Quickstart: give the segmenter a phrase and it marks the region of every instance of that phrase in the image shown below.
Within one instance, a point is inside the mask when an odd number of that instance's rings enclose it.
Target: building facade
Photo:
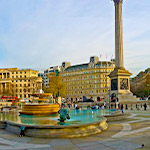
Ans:
[[[42,85],[44,85],[44,71],[38,71],[38,77],[41,77],[42,79]]]
[[[150,68],[146,69],[143,73],[143,71],[141,72],[135,77],[131,79],[131,90],[133,93],[134,94],[137,96],[143,97],[145,96],[149,96],[150,94]]]
[[[55,72],[56,72],[56,76],[61,70],[61,67],[59,66],[53,66],[55,67],[51,67],[45,70],[44,71],[43,84],[44,86],[48,88],[49,86],[49,76]]]
[[[3,68],[5,69],[0,69],[0,95],[8,95],[17,96],[19,98],[30,98],[30,95],[36,93],[40,89],[42,89],[42,78],[40,77],[38,77],[38,71],[37,71],[30,69],[21,69],[21,70],[17,68]]]
[[[109,96],[110,84],[110,79],[108,76],[110,73],[111,72],[114,70],[115,64],[113,60],[109,61],[99,61],[99,58],[94,56],[90,58],[90,62],[88,63],[73,66],[69,65],[71,63],[65,62],[62,63],[62,70],[60,74],[62,78],[62,80],[66,85],[66,98],[72,99],[73,100],[80,99],[84,96],[88,97],[86,98],[91,98],[91,97],[95,100],[97,100],[101,98],[101,97],[105,97],[107,100]]]

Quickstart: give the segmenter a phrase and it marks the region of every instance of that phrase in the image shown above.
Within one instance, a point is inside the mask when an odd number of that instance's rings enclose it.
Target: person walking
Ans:
[[[25,132],[25,127],[24,126],[20,126],[20,137],[25,136],[24,130]]]
[[[124,113],[123,108],[123,104],[121,104],[120,108],[122,112],[123,113]]]
[[[143,106],[144,106],[144,110],[146,110],[147,106],[146,101]]]

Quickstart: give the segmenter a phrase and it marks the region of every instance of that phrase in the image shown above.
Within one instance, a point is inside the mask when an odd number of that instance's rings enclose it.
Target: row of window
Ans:
[[[12,78],[26,78],[28,76],[24,75],[25,76],[19,75],[21,76],[12,76]]]
[[[18,73],[22,74],[22,72],[12,72],[12,74],[20,74]],[[26,72],[23,73],[26,74]]]
[[[70,87],[66,87],[66,90],[81,89],[92,88],[97,88],[110,87],[110,85],[108,84],[96,84],[98,85],[94,85],[82,86],[76,86]]]
[[[12,82],[30,82],[32,80],[12,80]]]
[[[93,80],[83,81],[73,82],[69,82],[65,84],[68,86],[76,85],[85,84],[89,84],[102,83],[107,83],[105,82],[109,83],[110,81],[110,79],[105,79],[101,80]]]
[[[76,91],[68,92],[65,94],[69,95],[80,94],[92,94],[103,93],[107,93],[109,91],[106,89],[102,89],[104,90],[99,90],[93,91],[95,90],[87,91]]]
[[[14,91],[19,92],[30,92],[32,90],[28,89],[29,90],[23,89],[19,89],[21,90],[17,89]]]
[[[68,73],[60,75],[63,77],[64,76],[70,76],[77,75],[86,74],[98,72],[111,72],[113,70],[111,69],[112,70],[108,69],[102,69],[104,70],[100,70],[90,71],[84,72],[72,73]]]
[[[25,85],[21,84],[20,85],[18,84],[12,86],[19,87],[30,87],[31,84],[23,84]],[[34,84],[33,85],[34,87]]]
[[[66,78],[62,79],[63,82],[67,81],[71,81],[85,79],[89,79],[102,78],[107,78],[107,75],[102,75],[104,76],[100,75],[102,76],[98,75],[96,76],[81,76],[74,78]]]
[[[30,98],[30,95],[26,94],[16,94],[16,97],[20,98],[24,98],[22,97],[26,98]]]

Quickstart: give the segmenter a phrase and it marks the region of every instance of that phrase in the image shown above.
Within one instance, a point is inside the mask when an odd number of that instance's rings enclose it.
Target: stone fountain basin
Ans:
[[[70,138],[77,137],[86,136],[94,134],[96,134],[100,133],[108,128],[108,125],[106,121],[107,120],[104,116],[100,121],[95,122],[86,124],[72,125],[65,126],[57,125],[31,125],[21,124],[10,121],[5,121],[6,126],[5,127],[6,130],[10,132],[14,133],[18,135],[20,134],[20,126],[24,126],[25,128],[25,136],[34,137],[54,138],[59,137],[66,138]]]

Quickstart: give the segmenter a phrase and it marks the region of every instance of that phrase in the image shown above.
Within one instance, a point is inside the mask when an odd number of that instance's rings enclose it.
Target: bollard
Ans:
[[[128,105],[126,103],[125,108],[127,111],[128,109]]]

